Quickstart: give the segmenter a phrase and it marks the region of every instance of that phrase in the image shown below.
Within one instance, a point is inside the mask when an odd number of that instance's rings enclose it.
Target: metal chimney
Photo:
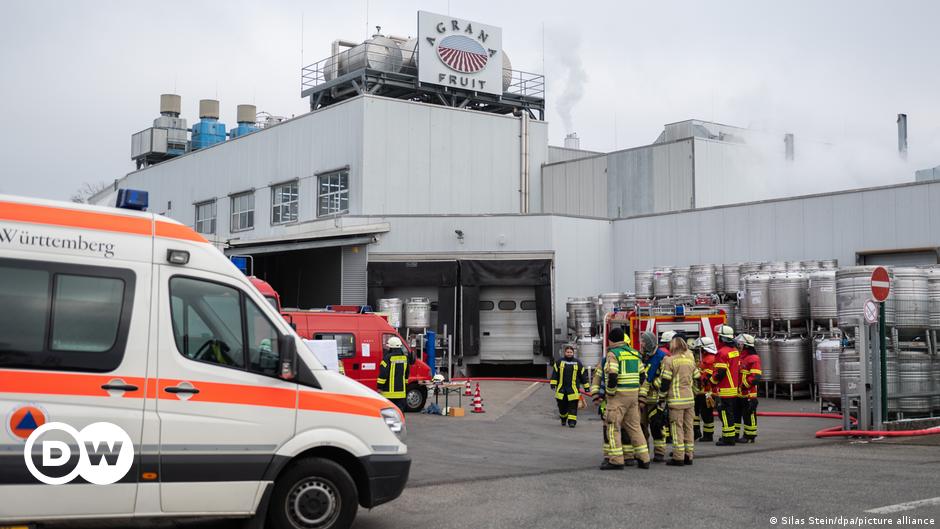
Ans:
[[[576,133],[573,132],[566,135],[564,142],[564,147],[570,149],[580,149],[580,144],[579,139]]]
[[[908,147],[907,120],[907,115],[902,113],[897,115],[898,137],[898,150],[899,154],[902,159],[907,159]]]
[[[794,133],[786,133],[784,137],[785,149],[785,157],[788,162],[794,160],[795,156]]]

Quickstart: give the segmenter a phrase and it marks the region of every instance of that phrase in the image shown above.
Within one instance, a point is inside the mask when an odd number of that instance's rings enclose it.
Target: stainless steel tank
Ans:
[[[672,294],[675,296],[689,296],[692,294],[690,277],[690,267],[677,267],[672,269]]]
[[[838,318],[836,287],[836,272],[833,270],[820,270],[809,274],[809,294],[810,316],[812,320],[826,321],[830,319],[834,320]]]
[[[736,305],[729,303],[723,303],[719,304],[716,304],[714,308],[725,311],[727,324],[730,325],[736,329],[734,321],[735,319]]]
[[[741,288],[741,265],[737,264],[726,264],[722,266],[723,286],[722,290],[725,294],[732,295],[736,294]]]
[[[863,317],[864,303],[871,298],[870,278],[875,266],[853,266],[839,269],[836,273],[836,286],[838,323],[839,327],[850,327],[857,324],[857,318]],[[889,296],[885,306],[886,314],[886,324],[893,327],[895,323],[895,307],[893,301],[893,296]]]
[[[932,371],[931,358],[926,352],[918,351],[902,351],[900,351],[898,362],[899,382],[900,393],[924,393],[932,391],[931,375]],[[902,413],[925,414],[930,412],[932,404],[932,397],[903,397],[898,399],[898,408]]]
[[[653,280],[654,282],[654,271],[650,270],[638,270],[634,272],[636,297],[643,299],[652,298],[654,295]]]
[[[770,318],[777,320],[796,320],[809,318],[808,281],[807,276],[801,272],[794,272],[778,272],[771,277],[769,289],[770,307]]]
[[[577,336],[584,337],[591,337],[596,323],[596,301],[592,298],[569,298],[566,304],[568,329]]]
[[[814,271],[820,269],[820,262],[817,260],[802,260],[801,264],[804,271]]]
[[[761,271],[761,263],[751,262],[740,264],[740,275],[742,279],[747,274],[755,273]]]
[[[786,271],[803,271],[803,266],[801,261],[787,261],[786,264]]]
[[[815,368],[814,372],[819,396],[826,399],[836,399],[840,397],[840,381],[839,360],[842,350],[842,343],[839,338],[827,337],[817,343],[814,361]]]
[[[431,303],[429,298],[423,297],[408,298],[405,311],[406,317],[406,324],[409,329],[426,329],[430,327],[431,321]]]
[[[716,288],[715,292],[720,294],[725,292],[724,286],[723,265],[715,265],[715,280]]]
[[[860,362],[859,356],[856,350],[852,348],[847,348],[842,351],[839,359],[840,367],[840,385],[841,392],[851,396],[856,396],[860,395],[864,387],[861,379]]]
[[[716,275],[716,268],[714,264],[702,264],[700,265],[694,265],[690,267],[691,285],[691,294],[711,294],[717,292]]]
[[[775,380],[776,374],[774,367],[773,356],[771,345],[771,341],[769,337],[756,337],[755,342],[755,348],[761,362],[762,374],[762,380],[770,382]]]
[[[926,269],[928,281],[928,296],[929,318],[929,327],[932,329],[940,329],[940,267],[935,266]]]
[[[787,269],[786,262],[782,261],[768,261],[760,264],[760,270],[764,272],[785,272]]]
[[[745,295],[747,299],[744,315],[745,319],[755,319],[762,320],[770,318],[770,309],[769,290],[771,275],[764,273],[756,273],[746,276],[744,280],[745,286]]]
[[[614,312],[614,308],[621,308],[624,301],[624,295],[619,292],[614,293],[607,293],[599,295],[597,299],[597,317],[596,321],[601,322],[608,313]]]
[[[669,297],[673,295],[672,278],[672,270],[668,268],[662,268],[654,270],[653,285],[653,295],[656,297]]]
[[[838,269],[838,259],[830,259],[826,260],[819,260],[819,269],[826,270],[831,269],[833,270]]]
[[[932,408],[935,413],[940,412],[940,355],[933,355],[932,362],[932,384],[933,390],[936,394],[932,399]]]
[[[888,409],[889,413],[895,413],[900,411],[899,404],[899,400],[896,396],[900,390],[899,362],[897,352],[890,348],[886,356],[886,375],[887,381]]]
[[[382,35],[376,34],[371,38],[356,46],[340,53],[338,59],[338,75],[341,76],[365,68],[386,72],[400,72],[403,62],[402,50],[396,42]]]
[[[580,337],[577,341],[578,356],[584,366],[590,368],[598,366],[601,362],[603,351],[603,345],[601,337]]]
[[[624,292],[622,295],[621,309],[625,311],[631,311],[635,309],[637,296],[632,292]]]
[[[810,350],[811,346],[810,339],[806,337],[792,337],[774,337],[771,341],[771,346],[775,376],[774,381],[783,384],[800,384],[812,382],[812,367]]]
[[[927,272],[923,268],[905,267],[895,267],[892,271],[894,276],[891,283],[891,296],[894,300],[896,318],[895,327],[925,329],[929,326],[930,319]]]
[[[388,321],[391,326],[397,329],[402,328],[402,317],[403,301],[398,298],[385,298],[377,300],[377,310],[388,315]]]

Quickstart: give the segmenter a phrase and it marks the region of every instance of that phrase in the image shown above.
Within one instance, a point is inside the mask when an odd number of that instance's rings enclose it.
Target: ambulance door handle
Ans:
[[[101,386],[101,389],[115,391],[124,391],[131,392],[139,390],[138,386],[127,384],[109,383]]]
[[[192,384],[184,383],[187,385],[183,385],[167,387],[163,390],[172,394],[198,394],[199,390],[191,385]]]

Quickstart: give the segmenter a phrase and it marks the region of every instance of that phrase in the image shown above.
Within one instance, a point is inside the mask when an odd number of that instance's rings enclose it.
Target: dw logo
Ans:
[[[27,439],[24,449],[24,458],[28,470],[40,482],[51,485],[58,485],[68,483],[80,476],[89,483],[100,485],[112,484],[122,479],[130,471],[134,458],[133,444],[127,433],[117,425],[105,422],[99,422],[88,425],[80,431],[64,423],[52,422],[38,427]],[[74,444],[55,439],[39,440],[43,435],[52,431],[63,431],[73,438]],[[77,460],[73,469],[63,474],[64,470],[74,458],[77,449]],[[37,455],[41,455],[40,470],[34,461]],[[33,448],[38,442],[40,449],[38,454],[33,454]]]

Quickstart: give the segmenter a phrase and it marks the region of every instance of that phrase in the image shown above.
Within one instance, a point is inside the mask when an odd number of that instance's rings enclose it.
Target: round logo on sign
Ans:
[[[453,70],[464,73],[476,73],[484,69],[489,59],[487,51],[480,43],[473,39],[462,35],[451,35],[441,40],[437,50],[438,55],[442,62]]]
[[[15,437],[25,441],[35,430],[47,422],[47,416],[44,411],[35,406],[27,405],[14,409],[10,415],[7,422],[7,427],[10,434]]]

